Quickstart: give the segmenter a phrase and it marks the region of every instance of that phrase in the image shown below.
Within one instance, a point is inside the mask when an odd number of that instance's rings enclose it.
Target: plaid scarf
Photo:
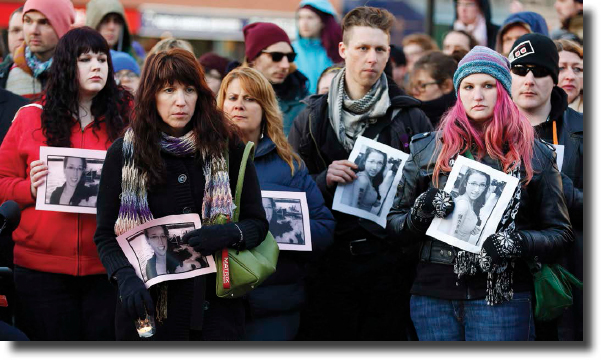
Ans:
[[[118,236],[133,228],[154,219],[148,205],[147,190],[147,174],[139,170],[134,161],[134,137],[133,130],[128,129],[124,135],[123,150],[124,164],[122,168],[122,182],[121,203],[117,220],[115,224],[115,232]],[[206,225],[215,223],[215,219],[224,215],[229,218],[233,215],[233,203],[229,179],[229,175],[227,163],[223,155],[208,157],[205,151],[201,151],[204,161],[203,173],[205,178],[205,185],[201,215],[202,223]],[[181,137],[173,137],[163,133],[160,141],[161,149],[170,154],[180,157],[193,155],[197,150],[197,145],[192,130]],[[167,317],[167,283],[159,283],[159,299],[157,303],[157,321]]]
[[[40,61],[31,51],[28,45],[25,49],[25,58],[28,66],[32,71],[33,77],[36,78],[50,67],[52,63],[52,58],[51,58],[45,62]]]
[[[385,74],[382,74],[380,78],[362,98],[357,100],[353,100],[348,97],[345,87],[345,78],[346,68],[339,72],[332,81],[332,86],[329,93],[328,98],[330,121],[339,141],[347,151],[351,151],[358,136],[362,135],[369,125],[377,122],[377,119],[385,115],[391,103],[388,93],[388,86]]]
[[[458,251],[454,266],[454,271],[458,278],[467,275],[474,275],[480,271],[487,274],[487,279],[486,300],[489,305],[494,305],[513,299],[513,271],[515,267],[515,263],[513,259],[505,260],[500,264],[491,266],[489,257],[482,257],[480,253],[473,253],[466,251]],[[521,186],[519,183],[509,203],[497,228],[496,232],[510,232],[515,230],[515,219],[519,210],[521,195]],[[510,175],[520,179],[520,166],[516,166],[511,170]],[[448,165],[453,166],[455,159],[451,159]]]

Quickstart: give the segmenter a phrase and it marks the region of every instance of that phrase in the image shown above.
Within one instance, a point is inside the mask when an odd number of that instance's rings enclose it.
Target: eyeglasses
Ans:
[[[468,182],[467,184],[473,187],[477,186],[478,187],[481,189],[485,189],[486,188],[486,184],[483,184],[475,182]]]
[[[292,53],[274,52],[268,52],[263,50],[261,53],[269,54],[274,62],[278,62],[282,61],[282,60],[285,55],[287,59],[290,63],[294,61],[297,54],[293,52]]]
[[[414,84],[413,87],[414,89],[419,91],[420,92],[424,92],[429,85],[437,85],[440,83],[437,81],[432,81],[434,82],[420,83]]]
[[[532,72],[533,76],[536,78],[540,78],[548,76],[552,75],[551,74],[551,72],[546,68],[535,66],[515,65],[511,68],[511,72],[514,74],[522,77],[527,75],[528,72]]]

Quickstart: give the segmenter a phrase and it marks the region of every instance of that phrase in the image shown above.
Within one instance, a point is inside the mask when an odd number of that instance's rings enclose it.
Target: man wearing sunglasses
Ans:
[[[563,161],[561,171],[564,193],[576,240],[564,258],[566,268],[580,279],[582,279],[583,267],[583,145],[583,115],[568,107],[568,97],[564,90],[558,87],[559,57],[555,44],[550,38],[540,34],[533,33],[524,35],[517,39],[513,45],[509,55],[512,79],[512,96],[515,103],[528,119],[541,139],[553,144],[558,150],[563,149]],[[574,304],[559,321],[559,340],[582,340],[582,291],[574,289]],[[537,340],[552,340],[558,337],[553,324],[545,324],[536,328]],[[547,329],[553,329],[552,335]]]
[[[383,73],[390,54],[390,32],[395,20],[391,13],[383,9],[365,6],[356,8],[349,12],[342,21],[343,38],[339,45],[339,52],[346,66],[332,79],[329,94],[314,95],[305,100],[308,104],[295,120],[288,140],[302,158],[322,193],[327,206],[331,207],[337,186],[359,181],[356,172],[361,170],[357,164],[347,160],[359,136],[364,136],[408,153],[411,136],[432,130],[431,122],[419,108],[419,101],[404,94],[393,81]],[[393,247],[385,229],[370,220],[338,212],[333,212],[337,222],[334,234],[334,244],[324,255],[314,276],[308,279],[308,293],[307,310],[301,322],[301,336],[303,340],[400,340],[408,337],[405,331],[410,324],[408,307],[412,268],[409,261]],[[387,194],[382,194],[383,202]]]
[[[244,64],[257,70],[263,74],[272,85],[278,99],[278,103],[283,115],[285,136],[289,134],[294,118],[306,106],[300,101],[309,95],[307,79],[301,72],[297,70],[293,63],[296,56],[288,36],[284,30],[272,23],[257,22],[248,25],[243,28],[245,44],[245,59]]]

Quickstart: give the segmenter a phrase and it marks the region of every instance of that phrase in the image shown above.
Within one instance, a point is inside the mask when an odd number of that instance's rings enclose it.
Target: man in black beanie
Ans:
[[[566,268],[581,280],[583,273],[583,120],[583,115],[568,107],[567,95],[564,90],[557,86],[559,70],[559,56],[554,42],[544,35],[533,33],[524,35],[517,39],[513,45],[509,55],[511,65],[512,87],[512,97],[517,106],[526,116],[540,138],[554,145],[558,155],[558,166],[561,172],[565,197],[576,240],[568,252],[562,260]],[[548,334],[548,329],[555,329],[554,324],[545,324],[536,328],[537,336],[545,334],[544,340],[583,340],[582,290],[573,289],[574,297],[574,304],[558,321],[559,334]]]

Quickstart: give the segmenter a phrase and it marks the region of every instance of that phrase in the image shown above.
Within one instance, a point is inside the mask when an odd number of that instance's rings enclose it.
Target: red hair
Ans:
[[[521,113],[500,82],[496,81],[497,99],[492,118],[485,123],[482,130],[473,126],[466,113],[461,100],[461,92],[458,90],[458,99],[455,105],[449,109],[442,119],[438,129],[442,131],[442,141],[437,145],[441,150],[436,161],[433,178],[434,185],[438,186],[438,178],[441,171],[450,172],[449,160],[457,154],[461,154],[475,145],[474,158],[480,160],[487,154],[493,159],[499,160],[503,171],[507,173],[521,164],[524,168],[526,173],[525,183],[529,182],[533,175],[532,163],[534,139],[534,130],[525,116]]]

